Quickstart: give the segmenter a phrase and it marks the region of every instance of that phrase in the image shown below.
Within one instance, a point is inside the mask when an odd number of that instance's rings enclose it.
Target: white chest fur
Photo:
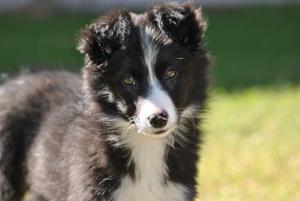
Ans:
[[[132,150],[132,160],[134,160],[135,166],[135,171],[136,177],[134,181],[128,175],[123,179],[119,188],[114,194],[114,201],[185,201],[185,189],[182,185],[174,183],[169,182],[165,182],[165,176],[168,170],[165,160],[165,154],[167,143],[167,139],[153,139],[148,137],[142,136],[137,137],[135,136],[127,142]]]

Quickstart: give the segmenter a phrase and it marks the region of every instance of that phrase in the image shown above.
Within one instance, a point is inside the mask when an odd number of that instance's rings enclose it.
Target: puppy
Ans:
[[[79,38],[78,49],[85,57],[85,61],[81,76],[67,72],[47,71],[24,74],[5,83],[0,89],[0,201],[21,201],[25,193],[29,195],[27,199],[34,201],[192,201],[196,195],[196,180],[199,144],[201,144],[201,133],[198,126],[201,120],[199,116],[204,109],[207,95],[209,58],[204,39],[206,22],[200,9],[191,4],[166,3],[154,6],[140,15],[123,10],[114,11],[97,19],[81,31]]]

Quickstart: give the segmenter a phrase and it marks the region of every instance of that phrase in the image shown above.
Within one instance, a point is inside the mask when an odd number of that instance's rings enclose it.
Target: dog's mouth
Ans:
[[[142,130],[138,130],[138,133],[145,136],[155,138],[163,138],[168,136],[175,130],[175,126],[174,128],[166,129],[159,130],[151,132],[144,131]]]
[[[168,130],[161,130],[154,132],[154,134],[159,135],[164,133]]]

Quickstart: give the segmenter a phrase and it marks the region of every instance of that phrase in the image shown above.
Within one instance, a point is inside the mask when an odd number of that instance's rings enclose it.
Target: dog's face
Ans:
[[[124,11],[117,11],[102,17],[83,30],[80,39],[78,49],[86,55],[86,64],[84,70],[85,88],[97,103],[108,113],[120,115],[124,119],[134,124],[140,133],[159,136],[169,133],[177,127],[184,113],[193,108],[201,108],[205,97],[206,81],[206,71],[208,63],[208,58],[203,39],[206,24],[201,14],[200,10],[189,4],[166,4],[155,6],[144,14],[138,15]]]

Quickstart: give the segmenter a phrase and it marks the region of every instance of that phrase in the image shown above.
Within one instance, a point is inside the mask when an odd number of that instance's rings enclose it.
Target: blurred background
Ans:
[[[199,201],[300,201],[300,0],[200,0],[196,2],[202,6],[209,23],[207,34],[207,43],[215,62],[211,70],[213,82],[209,104],[209,108],[202,126],[206,133],[205,143],[202,147],[199,180]],[[30,66],[45,68],[61,68],[75,71],[79,71],[83,63],[83,57],[75,50],[76,36],[79,30],[92,19],[109,9],[124,7],[132,10],[139,11],[155,2],[145,0],[0,0],[0,82],[4,81],[17,72],[26,70]]]

